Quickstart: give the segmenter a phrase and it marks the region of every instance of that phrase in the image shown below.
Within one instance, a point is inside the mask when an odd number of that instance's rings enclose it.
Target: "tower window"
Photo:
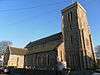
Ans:
[[[89,46],[89,42],[87,38],[86,39],[86,45]]]
[[[73,39],[71,35],[70,40],[72,45],[73,43]]]
[[[71,23],[72,25],[72,13],[70,11],[68,14],[68,21],[70,29],[72,30]]]

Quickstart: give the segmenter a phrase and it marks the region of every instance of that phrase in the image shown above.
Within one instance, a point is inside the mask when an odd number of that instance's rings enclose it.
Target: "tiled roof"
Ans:
[[[34,53],[47,51],[54,50],[57,46],[63,42],[63,41],[62,37],[63,39],[62,32],[55,34],[47,37],[45,38],[40,39],[32,42],[27,45],[26,48],[27,48],[29,53]]]
[[[21,48],[9,47],[10,53],[10,54],[15,55],[25,55],[27,53],[27,49]]]

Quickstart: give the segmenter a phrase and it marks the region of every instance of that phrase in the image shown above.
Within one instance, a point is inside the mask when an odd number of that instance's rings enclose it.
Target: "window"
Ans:
[[[89,46],[89,41],[86,37],[86,45]]]
[[[70,36],[71,46],[73,43],[73,38],[74,37]]]
[[[62,56],[62,50],[60,50],[61,61],[63,61]]]
[[[17,59],[17,65],[18,67],[19,58],[18,56]]]
[[[70,11],[68,14],[68,23],[70,24],[68,24],[71,30],[72,30],[71,23],[72,25],[72,15]]]

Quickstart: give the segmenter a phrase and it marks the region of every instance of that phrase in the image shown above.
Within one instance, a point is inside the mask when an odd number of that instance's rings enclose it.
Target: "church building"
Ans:
[[[52,70],[57,69],[62,70],[64,68],[70,68],[72,70],[78,70],[89,69],[94,68],[96,63],[94,51],[93,53],[93,47],[91,33],[89,27],[89,25],[87,19],[86,10],[77,2],[65,8],[61,11],[62,13],[62,32],[60,32],[56,34],[49,36],[45,38],[40,39],[29,43],[30,44],[27,44],[25,48],[29,49],[28,50],[27,54],[25,56],[25,66],[29,66],[34,69],[45,69],[43,70],[52,69]]]

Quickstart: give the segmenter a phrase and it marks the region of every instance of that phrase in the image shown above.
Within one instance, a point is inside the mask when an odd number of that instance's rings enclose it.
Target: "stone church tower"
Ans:
[[[66,56],[65,55],[67,63],[67,67],[71,68],[73,70],[81,70],[85,69],[94,68],[96,60],[95,62],[95,56],[93,50],[92,40],[91,37],[91,33],[89,29],[86,13],[86,11],[80,4],[76,2],[77,3],[75,3],[68,7],[62,10],[62,30],[64,38],[64,44]]]

